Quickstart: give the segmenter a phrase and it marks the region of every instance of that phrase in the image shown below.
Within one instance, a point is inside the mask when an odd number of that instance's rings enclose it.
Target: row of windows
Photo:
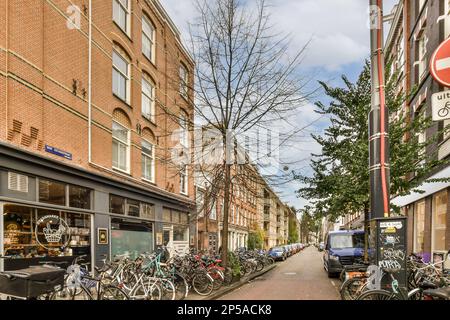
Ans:
[[[117,122],[113,121],[112,130],[112,135],[113,139],[112,146],[112,162],[113,168],[129,173],[130,171],[130,130]],[[142,177],[150,182],[154,182],[155,174],[155,148],[153,144],[143,139],[141,144],[142,156]]]
[[[131,76],[130,63],[126,56],[117,48],[113,50],[112,59],[112,82],[113,86],[112,89],[114,94],[119,98],[129,104],[130,102],[130,91],[131,93],[130,82]],[[142,94],[142,114],[150,120],[154,121],[154,109],[156,92],[155,94],[156,85],[154,81],[145,76],[143,76],[141,80]],[[188,93],[189,74],[187,69],[183,64],[180,68],[180,94],[187,99]]]
[[[112,53],[113,67],[113,93],[119,98],[129,104],[131,92],[130,83],[131,75],[130,62],[126,55],[116,48]],[[142,22],[142,54],[146,57],[154,64],[156,64],[155,55],[156,57],[156,28],[149,18],[143,15]],[[154,81],[142,77],[142,115],[155,123],[155,90],[156,86]],[[113,0],[113,20],[126,34],[130,36],[131,10],[131,0]],[[186,100],[188,97],[189,73],[187,67],[180,63],[179,73],[180,85],[179,92]]]
[[[130,129],[115,121],[112,122],[112,168],[129,174],[131,170],[130,162],[130,138],[131,134]],[[154,183],[155,181],[155,145],[148,141],[143,139],[141,143],[141,158],[142,178],[147,181]],[[188,172],[187,165],[183,165],[180,169],[179,173],[180,179],[180,193],[184,194],[188,194]]]

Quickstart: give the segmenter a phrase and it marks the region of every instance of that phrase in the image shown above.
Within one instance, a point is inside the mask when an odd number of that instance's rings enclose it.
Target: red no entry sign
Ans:
[[[448,39],[441,43],[433,54],[431,58],[430,65],[430,70],[432,75],[435,80],[444,86],[450,87],[450,37]]]

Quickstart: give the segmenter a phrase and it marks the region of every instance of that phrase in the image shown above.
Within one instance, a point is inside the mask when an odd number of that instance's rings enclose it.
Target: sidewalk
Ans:
[[[215,300],[228,293],[238,288],[252,280],[272,270],[278,266],[275,262],[261,271],[244,277],[239,281],[232,284],[228,286],[223,286],[218,290],[213,292],[208,296],[203,296],[199,295],[194,292],[189,293],[188,297],[183,300],[193,300],[191,301],[200,300]]]

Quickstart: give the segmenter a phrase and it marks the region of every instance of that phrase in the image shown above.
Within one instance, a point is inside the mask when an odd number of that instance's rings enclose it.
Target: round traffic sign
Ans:
[[[450,37],[448,39],[441,43],[435,51],[432,56],[430,62],[430,70],[431,74],[435,80],[444,86],[450,87]]]

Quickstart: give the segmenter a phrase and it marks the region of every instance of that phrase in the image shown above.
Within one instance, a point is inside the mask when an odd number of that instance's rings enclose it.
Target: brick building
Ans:
[[[399,112],[407,117],[418,117],[425,116],[430,117],[432,112],[431,99],[432,94],[449,89],[438,84],[432,77],[429,71],[430,57],[439,45],[450,36],[450,2],[446,0],[431,1],[427,0],[401,0],[393,10],[391,22],[385,49],[387,61],[392,62],[393,67],[392,74],[397,71],[400,75],[397,86],[399,92],[408,93],[416,86],[417,91],[404,105]],[[450,183],[423,183],[420,187],[425,193],[413,193],[407,196],[394,198],[393,203],[401,207],[402,213],[408,216],[408,252],[413,252],[421,254],[428,260],[432,259],[434,253],[441,254],[447,252],[450,248],[450,204],[449,199]],[[437,142],[432,144],[424,152],[446,160],[450,155],[450,134],[441,134]],[[432,127],[416,136],[419,141],[425,141],[450,124],[450,119],[433,123]],[[450,177],[450,166],[444,166],[433,170],[429,178],[441,178]],[[415,137],[405,137],[405,144],[409,139]]]
[[[190,168],[171,162],[171,148],[178,144],[190,146],[189,125],[193,119],[193,110],[189,103],[193,98],[193,62],[180,40],[180,34],[158,0],[82,0],[16,1],[0,0],[0,252],[19,258],[6,263],[5,268],[18,268],[36,260],[54,256],[64,260],[78,254],[90,254],[93,263],[98,263],[103,254],[137,253],[152,250],[163,243],[184,249],[195,242],[195,234],[189,235],[189,216],[195,209],[193,175]]]

